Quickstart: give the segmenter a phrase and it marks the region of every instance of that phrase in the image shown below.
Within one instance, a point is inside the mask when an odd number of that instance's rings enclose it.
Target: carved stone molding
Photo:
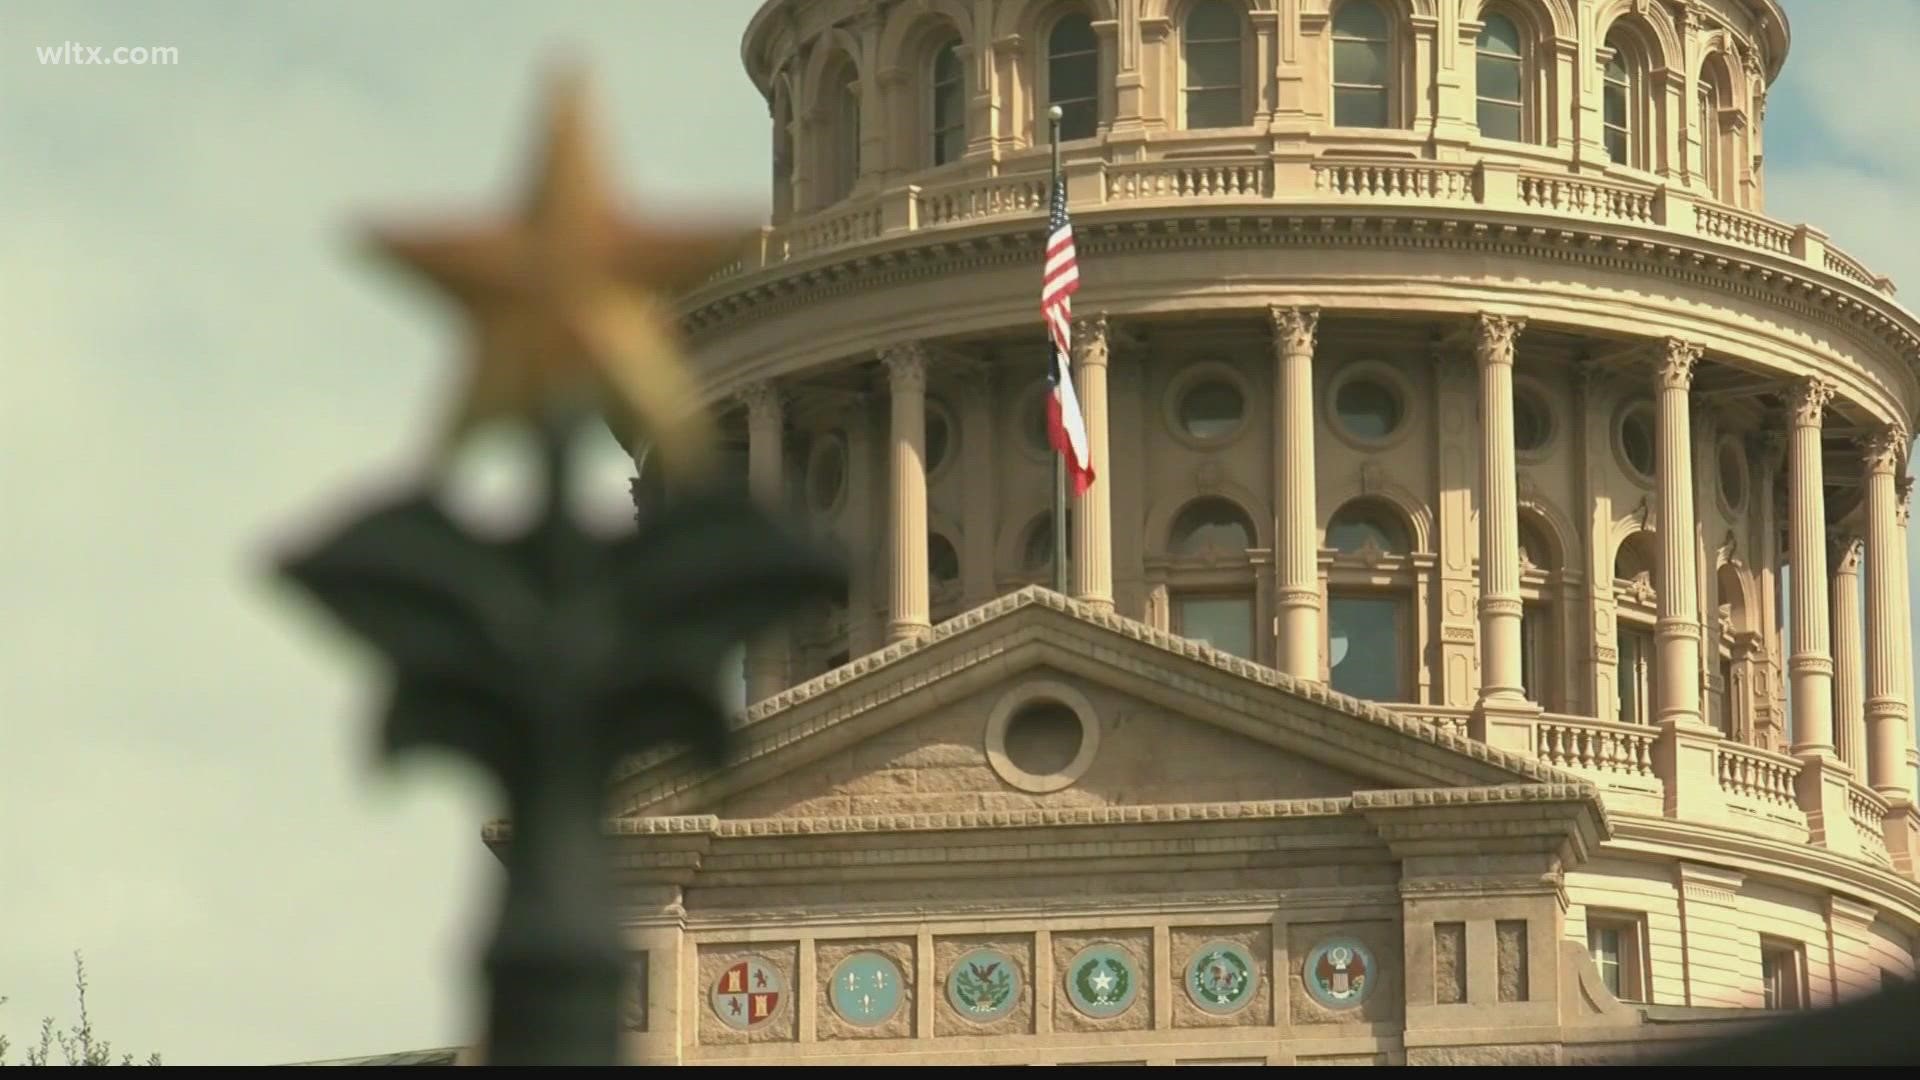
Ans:
[[[927,351],[918,341],[884,347],[880,352],[880,359],[888,371],[890,386],[896,392],[924,392],[926,384]]]
[[[1269,306],[1269,316],[1276,347],[1283,356],[1311,355],[1314,349],[1319,317],[1318,309],[1310,308]]]
[[[747,410],[750,428],[755,429],[777,428],[782,424],[784,411],[788,396],[783,390],[770,382],[763,381],[748,384],[736,390],[735,397]]]
[[[1475,319],[1474,336],[1476,357],[1481,364],[1501,364],[1510,366],[1514,363],[1517,339],[1527,323],[1524,318],[1483,313]]]
[[[1868,473],[1898,472],[1904,461],[1910,441],[1909,434],[1901,424],[1887,425],[1861,438],[1858,443],[1863,453],[1863,462]]]
[[[1834,530],[1829,535],[1829,563],[1833,573],[1860,573],[1865,549],[1865,542],[1863,538],[1840,530]]]
[[[1820,427],[1825,409],[1834,396],[1835,388],[1831,382],[1818,377],[1805,377],[1797,381],[1790,393],[1789,399],[1792,423],[1796,427]]]
[[[1704,351],[1701,345],[1676,338],[1666,338],[1664,345],[1664,353],[1658,367],[1658,385],[1662,389],[1688,390],[1696,367]]]

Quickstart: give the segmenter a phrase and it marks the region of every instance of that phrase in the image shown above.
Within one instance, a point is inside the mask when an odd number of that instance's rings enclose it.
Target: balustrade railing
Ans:
[[[1536,725],[1537,755],[1548,764],[1573,770],[1654,778],[1653,748],[1658,732],[1649,728],[1584,719],[1543,717]]]
[[[1737,743],[1723,742],[1716,747],[1716,773],[1721,787],[1727,794],[1772,806],[1793,807],[1797,805],[1794,784],[1801,767],[1798,760],[1781,754]]]
[[[1889,805],[1877,793],[1856,784],[1850,784],[1848,792],[1849,815],[1857,835],[1857,841],[1864,856],[1883,865],[1890,865],[1883,824]]]
[[[1756,214],[1698,199],[1679,188],[1586,177],[1498,162],[1466,163],[1322,159],[1283,168],[1263,155],[1227,159],[1073,164],[1067,182],[1076,213],[1139,202],[1236,201],[1271,205],[1364,202],[1481,206],[1667,230],[1801,261],[1814,270],[1890,295],[1893,285],[1823,240],[1806,243],[1807,229],[1790,227]],[[935,230],[996,219],[1040,218],[1046,211],[1048,173],[1041,171],[962,180],[924,189],[906,185],[764,230],[742,258],[719,269],[706,283],[710,286],[788,262],[815,258],[903,232]]]

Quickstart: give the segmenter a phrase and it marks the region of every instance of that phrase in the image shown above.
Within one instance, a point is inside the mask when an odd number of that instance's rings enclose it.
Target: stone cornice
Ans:
[[[768,775],[762,761],[804,740],[909,697],[932,684],[1004,658],[1016,648],[1037,647],[1052,664],[1091,662],[1107,673],[1119,669],[1171,691],[1187,708],[1204,710],[1209,705],[1243,716],[1268,717],[1268,726],[1250,734],[1284,735],[1322,748],[1328,757],[1385,754],[1387,744],[1414,755],[1429,776],[1452,775],[1467,783],[1579,783],[1578,779],[1533,759],[1435,729],[1425,723],[1262,666],[1032,585],[935,626],[927,636],[900,642],[751,706],[737,737],[741,749],[732,763],[718,770],[698,768],[684,748],[662,749],[627,760],[614,774],[624,813],[639,813],[728,773],[746,778]],[[1275,692],[1330,719],[1343,716],[1362,723],[1336,743],[1316,726],[1275,707]],[[1041,616],[1056,632],[1043,634],[1033,619]],[[1004,679],[1006,664],[987,670]]]
[[[1891,870],[1857,858],[1834,853],[1815,845],[1791,842],[1760,834],[1664,818],[1618,813],[1612,816],[1613,836],[1606,847],[1711,863],[1743,874],[1747,881],[1761,880],[1814,886],[1872,904],[1911,933],[1920,932],[1920,883]]]
[[[1395,247],[1510,255],[1663,278],[1742,296],[1868,339],[1906,362],[1907,370],[1920,378],[1920,321],[1886,296],[1775,254],[1735,247],[1708,238],[1616,223],[1514,214],[1434,203],[1356,206],[1349,204],[1224,207],[1117,206],[1082,212],[1076,221],[1082,258],[1149,252],[1267,247]],[[1034,263],[1039,254],[1038,214],[899,236],[810,260],[799,260],[717,285],[694,297],[682,323],[696,346],[712,334],[828,300],[894,285]],[[1894,401],[1900,397],[1863,367],[1841,364]],[[1128,314],[1123,303],[1102,303],[1116,315]],[[1269,302],[1250,298],[1248,308],[1267,307]]]

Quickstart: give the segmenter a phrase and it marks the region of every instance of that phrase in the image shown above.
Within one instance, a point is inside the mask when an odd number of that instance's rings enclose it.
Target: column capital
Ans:
[[[1857,574],[1860,570],[1865,551],[1865,539],[1847,529],[1834,529],[1829,532],[1828,543],[1830,569],[1835,574],[1852,573]]]
[[[1689,391],[1694,370],[1704,351],[1703,346],[1677,338],[1667,338],[1664,343],[1664,351],[1657,369],[1659,388]]]
[[[1481,364],[1502,364],[1510,366],[1514,363],[1517,339],[1527,323],[1524,317],[1480,313],[1476,318],[1474,326],[1475,355]]]
[[[1276,345],[1283,354],[1288,355],[1304,353],[1310,354],[1314,349],[1319,313],[1318,309],[1312,308],[1271,305],[1269,309],[1270,322]]]
[[[1108,317],[1104,311],[1094,315],[1074,319],[1072,327],[1072,347],[1073,359],[1082,364],[1107,365],[1109,357]]]
[[[788,399],[787,393],[771,381],[757,381],[735,389],[733,396],[747,410],[750,428],[777,427],[783,422],[783,412]]]
[[[1901,424],[1888,424],[1860,438],[1858,443],[1863,455],[1863,462],[1868,473],[1897,473],[1906,456],[1910,440],[1909,434]]]
[[[906,342],[884,347],[879,352],[880,361],[887,369],[891,388],[894,392],[925,391],[927,355],[925,347],[918,342]]]
[[[1834,396],[1835,388],[1833,384],[1818,377],[1806,377],[1797,381],[1788,395],[1793,427],[1821,427],[1824,410]]]

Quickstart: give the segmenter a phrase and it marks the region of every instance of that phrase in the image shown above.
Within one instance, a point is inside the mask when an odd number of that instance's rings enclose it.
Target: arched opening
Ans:
[[[1716,646],[1716,686],[1710,706],[1712,722],[1725,736],[1753,745],[1757,704],[1754,697],[1760,686],[1761,642],[1752,622],[1747,602],[1747,583],[1743,571],[1733,563],[1722,563],[1716,574],[1716,590],[1720,603],[1712,624],[1716,631],[1709,636]]]
[[[1386,128],[1396,126],[1392,101],[1397,75],[1391,22],[1377,0],[1346,0],[1333,12],[1332,27],[1333,116],[1335,127]]]
[[[1697,165],[1701,183],[1713,197],[1723,202],[1736,203],[1735,186],[1736,162],[1734,125],[1731,118],[1735,106],[1732,93],[1733,79],[1724,54],[1716,52],[1703,63],[1697,82]]]
[[[1521,34],[1514,21],[1505,14],[1494,13],[1486,16],[1476,41],[1476,87],[1478,128],[1484,137],[1512,141],[1527,141],[1526,113],[1527,101],[1526,57]]]
[[[1659,554],[1654,535],[1641,530],[1626,538],[1617,550],[1614,561],[1616,616],[1616,676],[1618,717],[1621,722],[1643,724],[1654,723],[1657,658],[1654,631],[1658,613],[1654,602]]]
[[[856,67],[845,54],[838,54],[824,69],[819,91],[820,113],[825,119],[819,175],[820,205],[828,205],[846,199],[852,192],[858,180],[861,164],[861,90]]]
[[[1166,541],[1165,572],[1168,578],[1169,629],[1180,636],[1207,642],[1222,651],[1257,660],[1256,593],[1252,563],[1248,553],[1257,543],[1253,521],[1239,505],[1225,498],[1206,496],[1190,502],[1176,515]]]
[[[958,161],[965,153],[967,141],[967,100],[965,70],[959,52],[959,41],[955,39],[947,42],[934,53],[931,68],[931,100],[930,104],[931,162],[935,167]]]
[[[1547,709],[1556,710],[1563,708],[1564,686],[1561,658],[1561,607],[1562,571],[1560,555],[1550,527],[1535,511],[1523,508],[1518,519],[1518,534],[1522,566],[1521,587],[1523,605],[1521,647],[1522,686],[1528,699]]]
[[[1361,498],[1343,505],[1328,522],[1325,544],[1336,552],[1328,583],[1327,658],[1330,684],[1339,692],[1374,701],[1403,702],[1414,700],[1414,604],[1418,573],[1409,557],[1414,546],[1412,528],[1399,508],[1380,498]]]
[[[1650,169],[1654,168],[1649,134],[1654,126],[1649,81],[1651,51],[1640,33],[1624,23],[1617,23],[1606,35],[1600,54],[1602,73],[1602,135],[1608,156],[1614,163],[1633,168]]]
[[[1054,23],[1047,37],[1047,105],[1062,108],[1060,139],[1064,141],[1094,137],[1098,124],[1098,42],[1089,15],[1075,12],[1063,16]],[[1043,112],[1042,131],[1045,124]]]
[[[1201,0],[1190,9],[1182,29],[1183,89],[1186,126],[1191,129],[1234,127],[1247,124],[1244,71],[1246,22],[1238,3],[1228,0]]]
[[[775,222],[785,221],[793,213],[793,111],[790,93],[784,79],[776,84],[773,106],[772,189],[772,217]]]

